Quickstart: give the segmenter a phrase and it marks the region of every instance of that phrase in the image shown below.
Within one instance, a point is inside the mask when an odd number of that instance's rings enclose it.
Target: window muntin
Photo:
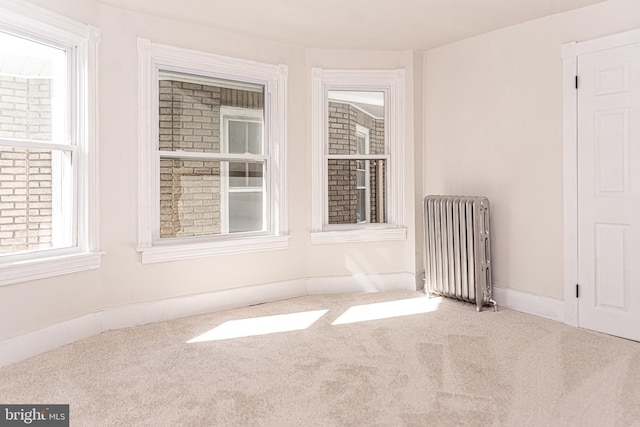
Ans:
[[[76,136],[71,125],[76,110],[72,101],[72,89],[77,85],[75,73],[70,71],[74,65],[73,47],[57,45],[39,40],[37,36],[12,33],[6,30],[0,30],[0,253],[1,257],[43,252],[55,254],[55,250],[78,247],[77,180],[78,157]]]
[[[269,159],[266,154],[264,134],[264,86],[252,84],[160,70],[159,75],[159,100],[158,155],[160,159],[160,239],[187,237],[212,237],[232,233],[263,233],[268,231],[268,195],[266,181]]]

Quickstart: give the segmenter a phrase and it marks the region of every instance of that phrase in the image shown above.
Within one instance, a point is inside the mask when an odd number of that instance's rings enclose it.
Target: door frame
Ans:
[[[578,64],[578,57],[582,55],[636,43],[640,43],[640,29],[637,29],[581,42],[570,42],[562,45],[563,116],[563,197],[564,285],[564,323],[574,326],[579,326],[579,307],[576,295],[576,285],[579,279],[578,254],[579,249],[578,242],[578,123],[576,79],[579,75]]]

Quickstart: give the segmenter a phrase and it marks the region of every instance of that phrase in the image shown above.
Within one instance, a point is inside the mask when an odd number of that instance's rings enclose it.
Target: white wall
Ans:
[[[559,299],[563,299],[562,150],[562,73],[560,51],[562,43],[585,40],[640,27],[640,3],[636,0],[610,0],[600,4],[506,28],[432,50],[425,54],[425,92],[426,149],[424,155],[424,178],[425,194],[456,194],[487,195],[492,205],[494,283],[499,286]]]
[[[100,54],[100,188],[102,249],[106,252],[101,269],[43,280],[0,287],[0,341],[105,308],[293,279],[380,273],[415,273],[415,241],[413,229],[414,191],[413,120],[407,120],[406,197],[405,208],[410,235],[406,241],[341,245],[310,245],[311,220],[310,71],[312,66],[331,68],[407,68],[407,94],[412,95],[413,55],[409,52],[362,52],[306,51],[300,48],[232,34],[203,27],[155,18],[100,5],[88,0],[32,0],[37,4],[102,30]],[[289,250],[220,256],[183,261],[143,265],[136,250],[137,222],[137,37],[148,38],[155,42],[224,55],[289,66],[288,145],[289,225],[291,237]]]

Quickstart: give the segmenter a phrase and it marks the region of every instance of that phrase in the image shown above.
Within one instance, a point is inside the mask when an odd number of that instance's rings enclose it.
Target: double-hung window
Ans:
[[[285,151],[285,131],[286,67],[253,62],[156,44],[139,39],[141,124],[140,143],[140,173],[139,246],[143,263],[157,262],[228,253],[286,248],[288,243],[286,232]]]
[[[0,6],[0,284],[12,283],[99,267],[96,152],[97,54],[99,31],[89,26],[78,23],[26,3],[12,1]]]
[[[404,74],[402,70],[377,71],[348,71],[313,69],[312,118],[313,163],[312,220],[312,243],[328,243],[379,240],[400,240],[406,238],[403,211],[403,191],[404,177],[402,172],[404,159],[403,122],[403,90]]]

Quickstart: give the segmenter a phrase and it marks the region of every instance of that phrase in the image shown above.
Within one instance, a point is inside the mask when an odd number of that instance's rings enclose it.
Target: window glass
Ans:
[[[261,155],[262,142],[261,127],[263,122],[264,98],[264,86],[220,79],[216,79],[195,75],[165,71],[161,71],[159,85],[159,149],[165,151],[178,151],[216,153],[222,153],[223,126],[228,140],[227,153],[243,153],[250,152]],[[243,109],[251,112],[250,118],[256,122],[251,128],[246,122],[231,120],[227,123],[222,123],[221,109],[225,107]]]
[[[249,232],[262,230],[263,226],[263,219],[262,215],[263,205],[263,197],[261,192],[256,191],[250,192],[231,192],[229,198],[229,203],[230,211],[234,213],[229,220],[229,232],[233,233],[240,232]]]
[[[74,212],[75,177],[72,170],[75,160],[74,142],[69,127],[71,109],[68,93],[71,80],[68,71],[66,50],[0,31],[0,254],[11,254],[64,248],[76,245],[76,216]]]
[[[328,91],[328,155],[365,154],[363,147],[364,141],[358,141],[358,135],[357,126],[361,126],[369,131],[369,154],[381,155],[386,154],[385,139],[385,116],[384,93],[380,92],[334,91]]]
[[[264,98],[264,86],[163,71],[160,75],[159,123],[160,173],[160,238],[194,237],[265,230],[266,202],[265,170],[268,160],[263,154]],[[202,153],[194,158],[192,153]]]
[[[332,225],[336,224],[355,224],[364,222],[375,223],[386,223],[386,160],[354,160],[328,159],[328,181],[327,185],[328,207],[328,223]]]
[[[376,223],[386,222],[386,209],[385,202],[386,186],[385,182],[386,152],[384,112],[384,94],[380,92],[328,91],[328,155],[326,160],[328,181],[328,225],[339,224]],[[358,158],[363,155],[381,156],[379,158]],[[346,155],[353,159],[344,159]]]

